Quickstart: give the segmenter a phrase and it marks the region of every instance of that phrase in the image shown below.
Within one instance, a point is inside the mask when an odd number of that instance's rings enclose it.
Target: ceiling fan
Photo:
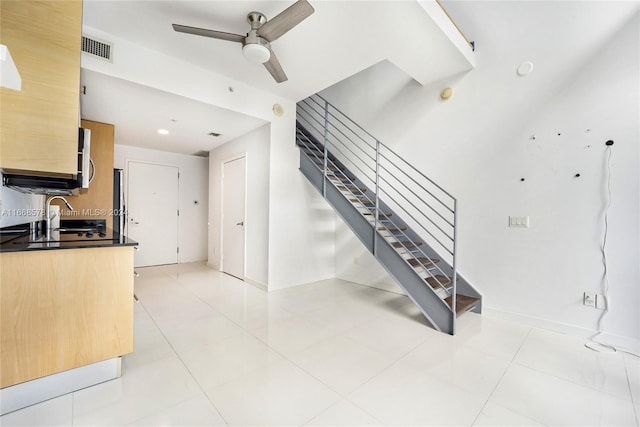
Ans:
[[[243,55],[250,61],[263,64],[274,79],[280,84],[288,79],[277,58],[271,48],[270,43],[277,39],[314,13],[314,8],[305,0],[299,0],[269,21],[264,14],[257,12],[251,12],[247,15],[247,19],[251,26],[251,30],[245,36],[226,32],[174,24],[172,24],[174,31],[235,42],[242,43]]]

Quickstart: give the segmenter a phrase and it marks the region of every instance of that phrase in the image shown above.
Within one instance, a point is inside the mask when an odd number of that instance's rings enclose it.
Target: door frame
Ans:
[[[125,202],[124,211],[125,209],[125,217],[123,234],[128,236],[129,228],[129,220],[128,222],[129,214],[129,171],[130,163],[138,163],[156,166],[171,167],[177,168],[178,172],[177,205],[177,211],[180,211],[180,179],[181,169],[179,165],[175,164],[171,164],[128,158],[124,158],[125,167],[123,170],[123,194]],[[178,214],[176,217],[177,243],[179,249],[180,246],[180,218]],[[177,252],[177,264],[181,264],[181,256],[180,252]]]
[[[244,158],[245,163],[244,184],[244,211],[243,244],[243,268],[241,280],[245,280],[246,274],[246,251],[247,235],[246,231],[247,223],[247,186],[248,164],[248,152],[241,152],[221,160],[220,175],[220,240],[219,244],[220,250],[220,271],[224,272],[224,204],[224,178],[225,164]]]

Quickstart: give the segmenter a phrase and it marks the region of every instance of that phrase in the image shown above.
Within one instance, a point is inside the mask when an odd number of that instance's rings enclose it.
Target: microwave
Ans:
[[[77,194],[79,189],[88,188],[91,181],[95,175],[95,166],[90,157],[91,133],[90,129],[79,128],[78,145],[78,160],[77,173],[65,177],[55,176],[47,176],[42,173],[25,171],[3,171],[2,176],[2,182],[4,186],[25,193],[33,194],[56,195],[73,195]]]

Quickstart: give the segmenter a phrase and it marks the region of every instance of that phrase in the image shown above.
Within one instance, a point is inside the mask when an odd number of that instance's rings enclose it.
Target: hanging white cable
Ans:
[[[608,214],[612,201],[611,178],[611,162],[613,141],[608,141],[606,145],[607,155],[607,197],[604,215],[604,230],[603,239],[601,247],[602,259],[604,271],[604,282],[603,295],[605,302],[605,307],[598,319],[597,326],[598,330],[589,340],[584,346],[596,352],[622,352],[632,355],[636,357],[640,357],[640,355],[622,348],[596,341],[596,338],[602,334],[602,324],[605,317],[610,310],[609,289],[608,264],[606,252],[607,239],[608,235]]]

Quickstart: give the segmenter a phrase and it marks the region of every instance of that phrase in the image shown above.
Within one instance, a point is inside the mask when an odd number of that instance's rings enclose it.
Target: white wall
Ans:
[[[207,260],[207,246],[208,198],[208,159],[201,157],[147,149],[119,144],[115,144],[114,151],[114,167],[123,169],[125,184],[127,179],[127,161],[137,161],[178,167],[180,175],[179,184],[179,207],[180,213],[178,226],[179,262],[183,263]]]
[[[459,269],[485,296],[485,306],[542,320],[595,330],[601,311],[582,306],[582,293],[586,290],[603,292],[603,267],[601,250],[606,192],[606,161],[605,140],[614,139],[612,166],[612,192],[607,249],[610,285],[611,308],[602,325],[606,333],[639,339],[640,335],[640,270],[640,234],[638,223],[640,202],[639,103],[639,24],[637,15],[599,49],[572,68],[573,74],[554,73],[554,63],[537,62],[533,74],[519,78],[514,72],[527,53],[517,51],[518,36],[537,41],[535,34],[513,34],[513,51],[508,56],[494,41],[504,37],[499,27],[485,29],[493,36],[479,42],[477,70],[423,88],[400,73],[389,69],[370,70],[321,93],[346,113],[358,118],[367,129],[453,193],[459,199]],[[351,249],[358,246],[344,241],[336,247],[336,274],[349,280],[387,282],[365,264],[366,257]],[[531,216],[531,229],[507,228],[508,215]],[[439,100],[439,92],[448,85],[454,88],[454,96],[447,102]],[[541,39],[539,49],[555,50],[553,40]],[[337,242],[346,240],[341,233]]]
[[[263,91],[146,48],[126,41],[111,34],[86,27],[86,31],[99,38],[112,41],[115,45],[113,63],[109,63],[86,56],[82,56],[82,67],[87,69],[152,87],[260,118],[270,123],[269,229],[269,290],[301,284],[332,277],[334,272],[333,257],[333,214],[315,191],[298,170],[298,151],[295,145],[295,102]],[[276,102],[282,106],[284,113],[281,117],[273,115],[273,106]],[[233,94],[228,90],[230,86],[234,88]]]
[[[269,259],[268,249],[269,231],[269,193],[270,151],[270,131],[268,124],[260,128],[212,150],[209,159],[209,250],[208,255],[209,263],[213,268],[221,269],[222,185],[222,163],[230,159],[246,155],[246,216],[244,220],[245,224],[245,280],[267,288]]]

